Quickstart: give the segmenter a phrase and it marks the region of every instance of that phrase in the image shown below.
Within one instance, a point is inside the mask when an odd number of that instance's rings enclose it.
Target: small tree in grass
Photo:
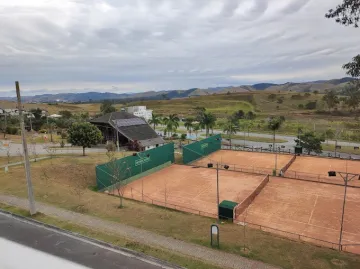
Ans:
[[[89,148],[93,145],[100,143],[102,139],[102,135],[99,129],[95,126],[89,123],[85,122],[80,122],[82,123],[75,123],[69,128],[68,133],[68,142],[76,146],[81,146],[83,149],[83,156],[85,156],[85,148]]]
[[[74,175],[74,179],[72,183],[73,190],[74,194],[78,197],[78,205],[75,209],[79,211],[84,211],[84,204],[82,204],[82,197],[90,183],[89,177],[90,178],[88,170],[79,168],[79,166],[74,164],[67,166],[67,170]]]
[[[325,142],[325,138],[316,136],[314,132],[307,132],[301,135],[300,134],[300,141],[299,140],[299,139],[295,139],[295,141],[298,145],[301,141],[301,144],[303,147],[308,153],[309,156],[312,151],[318,154],[322,153],[322,142]]]
[[[110,161],[106,164],[110,172],[110,178],[111,186],[113,187],[113,191],[117,190],[116,191],[120,199],[120,201],[119,208],[123,208],[123,199],[126,187],[126,179],[131,176],[131,169],[127,162],[122,159],[116,159],[115,157],[115,153],[114,151],[110,151],[106,153],[109,160]]]

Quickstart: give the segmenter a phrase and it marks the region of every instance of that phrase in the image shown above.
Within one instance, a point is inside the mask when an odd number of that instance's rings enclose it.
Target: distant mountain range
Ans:
[[[300,83],[296,83],[288,82],[283,84],[261,83],[252,85],[234,86],[209,88],[207,89],[194,88],[187,90],[155,91],[150,91],[138,93],[128,93],[120,94],[107,92],[103,93],[99,92],[73,93],[46,94],[31,96],[23,96],[23,101],[36,103],[53,102],[67,102],[71,103],[78,102],[97,102],[110,99],[115,100],[122,100],[128,102],[138,100],[156,100],[182,98],[187,98],[196,96],[200,96],[218,94],[235,93],[261,91],[282,91],[305,92],[317,91],[322,92],[329,89],[342,90],[353,78],[346,77],[339,79],[323,80]],[[16,101],[16,97],[0,97],[0,100]]]

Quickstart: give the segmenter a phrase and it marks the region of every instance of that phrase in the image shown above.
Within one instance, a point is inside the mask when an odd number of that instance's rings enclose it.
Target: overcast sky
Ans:
[[[188,89],[195,87],[210,87],[268,82],[306,81],[319,79],[338,78],[345,76],[341,66],[360,52],[360,30],[342,26],[324,17],[327,10],[339,4],[343,0],[60,0],[0,0],[0,97],[14,94],[14,81],[19,79],[22,89],[28,94],[64,92],[83,92],[88,90],[122,92],[136,92],[148,90]]]

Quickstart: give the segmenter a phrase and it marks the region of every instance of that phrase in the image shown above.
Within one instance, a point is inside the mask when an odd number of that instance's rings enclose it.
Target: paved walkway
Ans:
[[[147,231],[122,224],[103,220],[98,218],[58,208],[47,204],[37,203],[37,207],[38,211],[46,215],[55,217],[59,219],[83,226],[115,234],[121,237],[124,237],[142,244],[168,250],[175,253],[201,260],[207,263],[216,265],[222,268],[250,269],[270,269],[277,268],[272,266],[236,255],[189,243],[184,242],[173,238],[167,237]],[[10,205],[26,209],[28,208],[28,203],[26,199],[4,195],[0,195],[0,202]]]

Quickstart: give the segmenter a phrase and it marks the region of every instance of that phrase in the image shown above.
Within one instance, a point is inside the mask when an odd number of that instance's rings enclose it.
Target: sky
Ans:
[[[263,82],[285,83],[289,81],[296,82],[345,77],[345,71],[340,67],[360,52],[360,29],[342,26],[323,16],[343,0],[152,0],[0,0],[0,96],[15,96],[14,81],[20,81],[22,92],[27,95],[48,93],[97,91],[102,92],[138,92],[152,90],[170,90],[252,84]]]

